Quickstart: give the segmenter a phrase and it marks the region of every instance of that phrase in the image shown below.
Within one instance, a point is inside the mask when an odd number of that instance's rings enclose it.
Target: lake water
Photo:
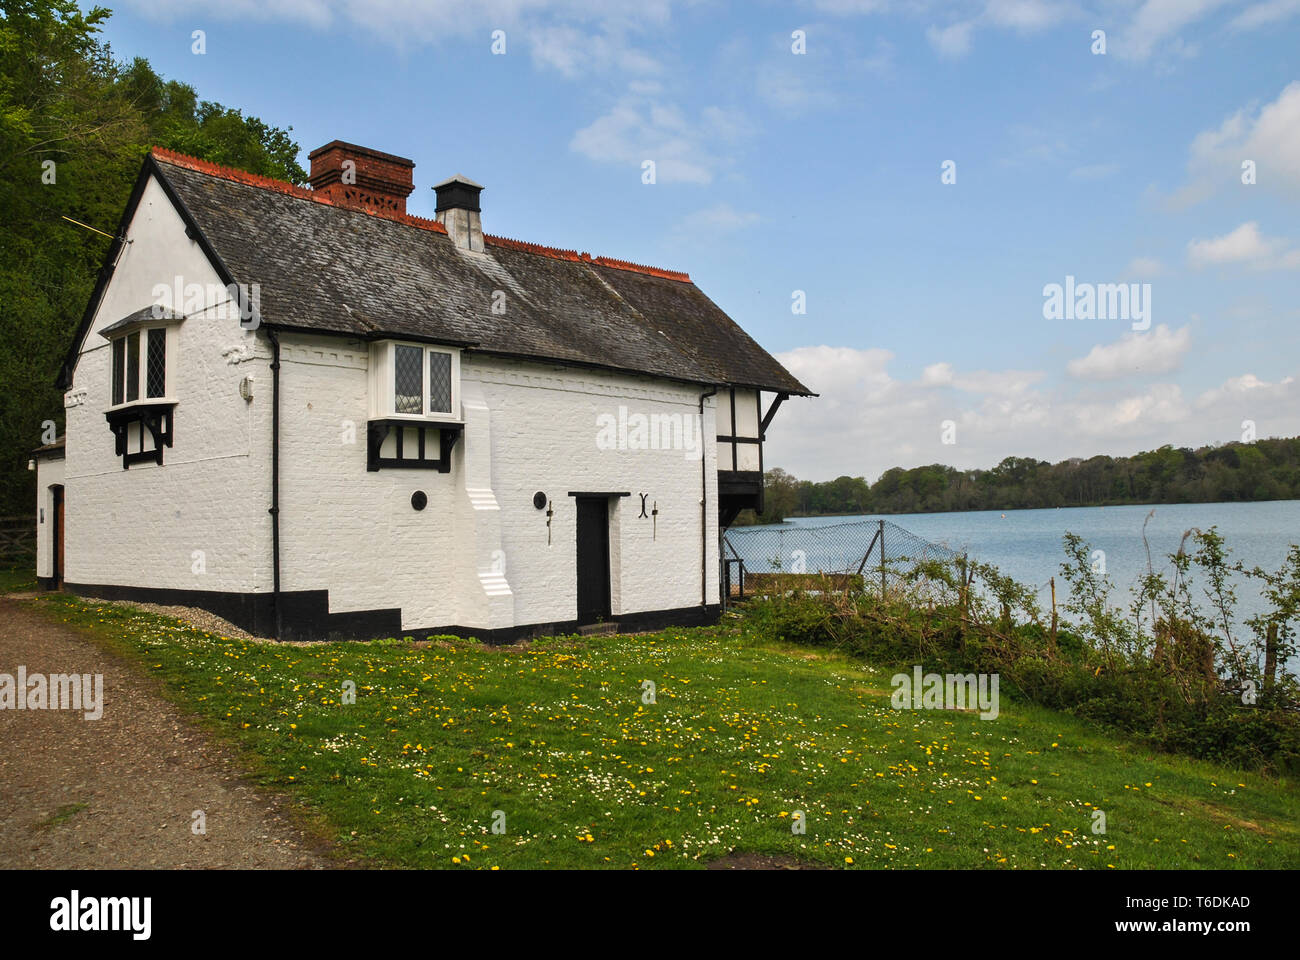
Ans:
[[[785,526],[812,527],[885,519],[923,538],[996,565],[1004,575],[1041,589],[1040,598],[1046,606],[1049,596],[1048,579],[1057,576],[1058,603],[1068,588],[1060,576],[1060,566],[1065,557],[1061,538],[1067,530],[1080,536],[1095,550],[1105,551],[1106,571],[1126,604],[1129,590],[1146,570],[1147,559],[1141,532],[1148,513],[1155,511],[1145,530],[1156,570],[1169,574],[1168,555],[1177,551],[1184,532],[1193,528],[1207,529],[1214,525],[1225,540],[1230,563],[1238,561],[1273,572],[1280,566],[1292,544],[1300,543],[1300,500],[1266,502],[1119,506],[849,517],[794,518]],[[1252,581],[1238,584],[1238,622],[1266,607]],[[735,528],[727,533],[730,540],[745,555],[744,543],[772,542],[773,527]],[[816,561],[810,555],[807,569],[816,569]],[[746,556],[747,569],[764,569],[761,564],[754,568]],[[869,541],[871,528],[863,528]]]

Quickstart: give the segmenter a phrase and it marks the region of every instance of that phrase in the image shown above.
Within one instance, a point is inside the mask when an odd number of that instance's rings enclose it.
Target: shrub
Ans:
[[[986,565],[959,560],[944,570],[933,561],[899,577],[899,587],[882,596],[829,577],[803,577],[746,603],[744,625],[755,634],[798,644],[833,647],[882,666],[908,668],[919,663],[925,671],[997,673],[1005,693],[1129,732],[1154,747],[1252,769],[1280,772],[1300,771],[1300,700],[1295,679],[1282,668],[1295,647],[1295,620],[1300,618],[1300,548],[1295,548],[1277,574],[1228,567],[1223,542],[1213,529],[1184,535],[1198,548],[1193,556],[1180,547],[1171,579],[1149,572],[1127,616],[1111,599],[1113,584],[1090,565],[1090,547],[1071,533],[1065,539],[1068,559],[1061,571],[1071,590],[1064,607],[1073,620],[1045,626],[1033,592]],[[1232,608],[1236,601],[1225,575],[1228,568],[1262,580],[1274,611],[1246,622],[1253,636],[1244,640],[1233,633]],[[1214,613],[1207,617],[1192,599],[1191,572],[1205,574]]]

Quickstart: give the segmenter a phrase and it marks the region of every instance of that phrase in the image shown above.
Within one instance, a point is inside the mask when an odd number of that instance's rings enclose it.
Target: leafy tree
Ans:
[[[52,420],[61,433],[62,399],[53,382],[111,243],[110,238],[68,222],[67,217],[110,235],[116,230],[144,154],[154,144],[260,174],[302,183],[306,175],[295,159],[299,149],[287,132],[219,104],[199,100],[191,86],[161,79],[143,58],[119,64],[98,34],[110,11],[99,6],[83,12],[73,0],[0,0],[0,241],[0,302],[4,309],[10,347],[0,353],[0,504],[0,515],[30,514],[34,497],[31,475],[25,468],[29,452],[43,441],[43,425]]]

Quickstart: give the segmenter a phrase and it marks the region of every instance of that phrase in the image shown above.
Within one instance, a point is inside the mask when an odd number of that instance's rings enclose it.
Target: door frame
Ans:
[[[66,562],[65,549],[65,487],[61,484],[50,485],[52,522],[51,527],[51,582],[56,590],[63,588]]]
[[[610,494],[592,493],[571,494],[575,499],[576,512],[575,523],[575,598],[576,622],[581,626],[602,622],[609,622],[612,618],[612,604],[610,530]],[[584,523],[584,510],[589,510],[599,506],[598,521],[604,532],[600,557],[584,557],[583,541]],[[584,571],[594,581],[603,581],[603,601],[595,604],[599,609],[593,613],[584,609],[584,598],[588,590],[594,586],[594,582],[588,582],[584,588]],[[587,570],[585,560],[593,565],[594,570]]]

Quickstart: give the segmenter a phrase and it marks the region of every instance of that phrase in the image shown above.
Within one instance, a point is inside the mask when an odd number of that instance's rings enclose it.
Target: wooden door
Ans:
[[[582,625],[608,621],[611,615],[610,600],[609,527],[608,497],[579,497],[577,501],[577,621]]]
[[[52,560],[53,559],[52,579],[56,589],[61,589],[64,582],[65,560],[64,532],[65,528],[64,487],[60,485],[52,487],[53,501]]]

